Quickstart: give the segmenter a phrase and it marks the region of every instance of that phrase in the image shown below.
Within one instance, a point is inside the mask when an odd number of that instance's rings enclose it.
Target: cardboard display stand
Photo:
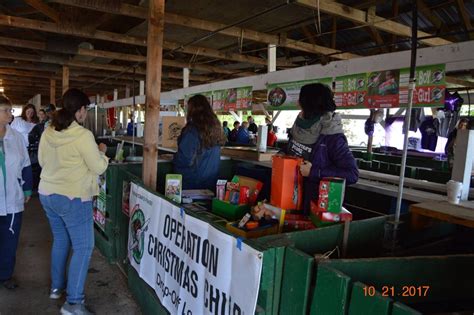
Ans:
[[[185,117],[163,117],[162,130],[162,146],[170,148],[177,148],[177,140],[181,133],[182,127],[183,129],[186,123]]]

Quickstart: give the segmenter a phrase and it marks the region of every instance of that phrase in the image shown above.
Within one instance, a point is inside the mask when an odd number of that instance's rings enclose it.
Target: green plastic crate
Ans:
[[[247,205],[234,205],[224,201],[217,199],[212,199],[212,212],[228,220],[234,221],[240,219],[248,212],[250,212],[250,207]]]

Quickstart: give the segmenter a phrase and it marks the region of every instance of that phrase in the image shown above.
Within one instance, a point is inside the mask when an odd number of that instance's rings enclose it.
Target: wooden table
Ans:
[[[410,205],[410,212],[413,214],[412,219],[412,223],[418,224],[421,218],[418,217],[432,218],[447,222],[474,228],[474,202],[462,202],[458,205],[451,204],[446,201],[431,201]]]

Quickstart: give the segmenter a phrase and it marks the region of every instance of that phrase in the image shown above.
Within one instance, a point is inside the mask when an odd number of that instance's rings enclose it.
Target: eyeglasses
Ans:
[[[0,108],[0,112],[11,113],[12,113],[15,111],[11,108]]]

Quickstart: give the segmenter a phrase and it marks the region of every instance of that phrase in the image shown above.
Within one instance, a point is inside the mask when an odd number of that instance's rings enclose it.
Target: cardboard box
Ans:
[[[183,129],[186,123],[185,117],[176,117],[164,116],[162,124],[162,146],[170,148],[177,148],[177,140],[181,133],[182,127]]]
[[[343,202],[345,190],[345,179],[341,178],[330,177],[324,178],[320,181],[319,190],[319,197],[317,203],[315,207],[311,207],[313,212],[325,212],[340,213],[342,209]]]
[[[304,159],[300,158],[287,156],[273,156],[272,163],[271,196],[271,204],[286,210],[301,210],[303,203],[302,184],[303,180],[299,168]]]

